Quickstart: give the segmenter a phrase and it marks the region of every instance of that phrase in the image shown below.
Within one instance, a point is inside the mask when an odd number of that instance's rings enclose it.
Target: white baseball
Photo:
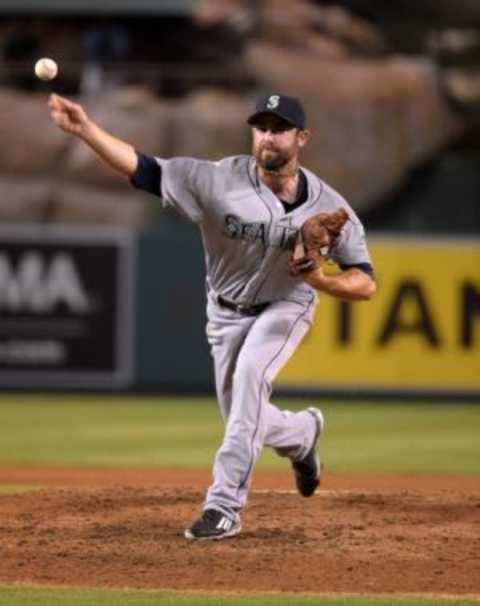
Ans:
[[[53,59],[49,58],[40,58],[35,64],[35,73],[38,78],[45,81],[51,80],[55,78],[58,72],[58,68],[57,64]]]

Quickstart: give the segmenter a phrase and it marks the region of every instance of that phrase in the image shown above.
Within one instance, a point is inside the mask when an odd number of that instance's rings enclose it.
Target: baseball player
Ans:
[[[182,157],[168,159],[145,156],[128,143],[113,137],[88,117],[81,106],[57,95],[51,95],[49,102],[53,121],[62,129],[79,137],[116,171],[130,179],[134,186],[157,195],[163,207],[171,207],[198,225],[202,236],[206,260],[207,306],[207,335],[214,361],[216,392],[225,427],[224,439],[215,457],[212,483],[208,490],[201,515],[185,532],[186,539],[220,539],[238,534],[241,529],[240,515],[246,503],[255,463],[263,447],[268,446],[291,461],[298,491],[305,497],[313,495],[320,482],[319,442],[324,426],[321,410],[312,407],[296,413],[280,410],[270,400],[273,380],[294,352],[312,324],[318,292],[349,300],[367,300],[374,295],[376,287],[362,225],[346,201],[320,178],[299,164],[299,153],[309,140],[304,109],[299,99],[279,94],[272,94],[260,98],[247,121],[251,127],[253,153],[211,161]],[[322,262],[326,255],[338,262],[341,271],[333,276],[324,274]]]

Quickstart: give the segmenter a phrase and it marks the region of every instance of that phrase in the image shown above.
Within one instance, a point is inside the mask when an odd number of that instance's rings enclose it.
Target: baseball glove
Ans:
[[[317,269],[329,255],[340,233],[342,228],[349,219],[348,213],[342,208],[338,210],[330,213],[324,212],[313,216],[306,220],[299,230],[294,245],[294,249],[289,261],[289,269],[290,275],[294,277],[311,271]]]

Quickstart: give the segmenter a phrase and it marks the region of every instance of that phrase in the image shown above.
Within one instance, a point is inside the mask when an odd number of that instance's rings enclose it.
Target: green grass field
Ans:
[[[209,468],[223,431],[216,405],[212,399],[97,396],[1,394],[0,399],[0,465],[62,465],[127,467],[140,466],[194,468]],[[431,474],[480,474],[480,403],[442,404],[335,402],[319,403],[326,416],[326,429],[322,445],[323,456],[331,471]],[[102,606],[158,605],[201,606],[214,605],[239,606],[282,605],[297,606],[431,606],[438,605],[465,606],[480,602],[461,600],[379,597],[331,597],[276,594],[245,596],[177,594],[139,591],[117,591],[16,586],[0,586],[0,604],[11,606],[39,605]],[[264,469],[285,469],[285,462],[266,451],[257,466]],[[282,399],[277,402],[282,408],[299,409],[313,403]],[[0,493],[17,492],[26,487],[0,485]]]
[[[0,587],[0,604],[8,606],[76,606],[240,606],[478,606],[478,602],[466,599],[462,600],[424,598],[399,598],[383,596],[345,596],[341,597],[292,594],[259,594],[255,596],[237,596],[231,595],[213,596],[202,594],[188,594],[141,591],[125,591],[22,587]]]
[[[193,468],[209,468],[222,436],[223,428],[215,402],[211,399],[187,399],[181,398],[47,395],[37,396],[2,394],[0,398],[0,426],[3,430],[0,445],[0,464],[33,465],[148,466]],[[406,403],[320,403],[327,423],[321,450],[330,470],[398,473],[471,474],[480,473],[480,405],[470,404],[417,405]],[[284,469],[285,462],[266,450],[258,465],[259,469]],[[298,409],[310,404],[296,400],[280,400],[281,408]]]

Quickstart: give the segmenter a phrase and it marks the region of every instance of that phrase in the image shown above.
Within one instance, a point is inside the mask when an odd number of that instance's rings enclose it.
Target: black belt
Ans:
[[[262,303],[254,305],[248,306],[240,304],[237,304],[226,299],[219,295],[218,294],[217,300],[220,306],[221,306],[246,316],[255,316],[261,313],[268,307],[269,303]]]

